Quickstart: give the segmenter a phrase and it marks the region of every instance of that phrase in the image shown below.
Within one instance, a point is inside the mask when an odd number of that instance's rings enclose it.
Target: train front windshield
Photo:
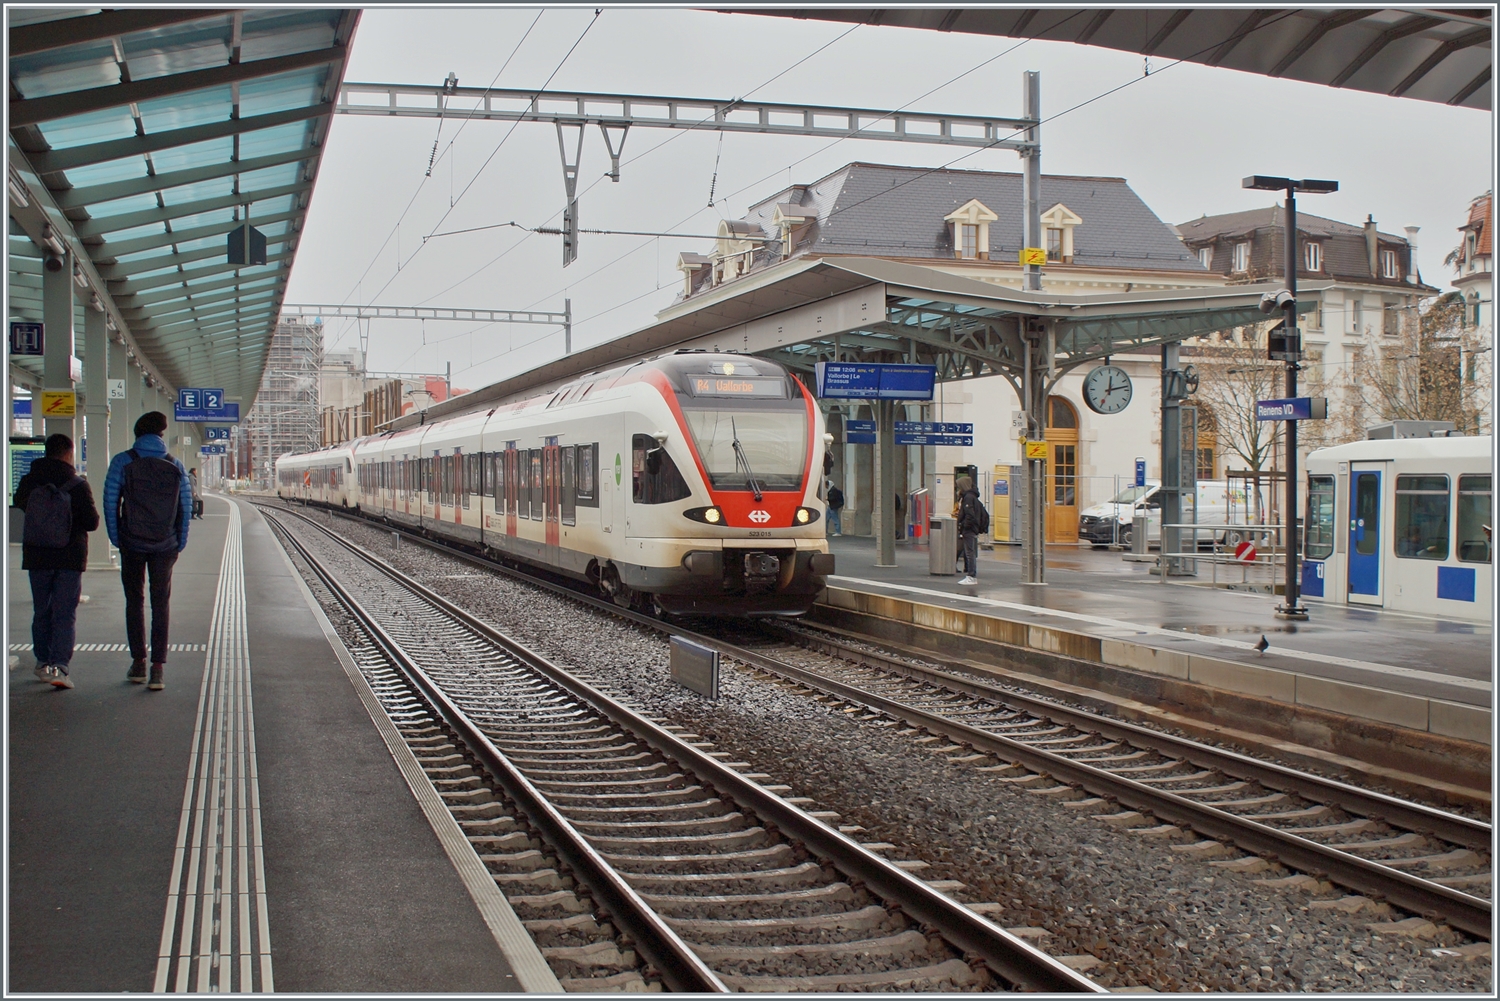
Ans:
[[[696,400],[696,406],[684,406],[683,413],[711,485],[715,489],[748,490],[750,472],[763,491],[796,491],[802,488],[807,456],[807,414],[801,400],[794,401],[796,409],[767,410],[762,407],[726,407],[718,400],[704,408],[705,400]]]

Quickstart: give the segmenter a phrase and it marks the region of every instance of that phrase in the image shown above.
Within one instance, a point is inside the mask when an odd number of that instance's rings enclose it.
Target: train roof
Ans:
[[[1487,458],[1493,456],[1493,438],[1489,435],[1479,436],[1458,436],[1435,438],[1410,438],[1365,440],[1314,450],[1308,456],[1308,464],[1321,461],[1358,461],[1392,459],[1462,459]]]

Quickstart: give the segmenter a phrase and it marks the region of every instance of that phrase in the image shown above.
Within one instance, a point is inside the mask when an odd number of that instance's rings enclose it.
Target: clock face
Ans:
[[[1131,401],[1133,390],[1130,376],[1119,366],[1107,365],[1093,369],[1084,379],[1084,399],[1089,408],[1098,414],[1111,415],[1123,411]]]

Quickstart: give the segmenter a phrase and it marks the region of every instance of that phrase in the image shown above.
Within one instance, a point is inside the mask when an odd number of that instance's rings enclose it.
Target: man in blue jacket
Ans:
[[[121,576],[126,598],[126,626],[132,661],[126,679],[137,684],[147,682],[144,607],[146,577],[149,570],[151,612],[149,690],[163,690],[168,641],[171,576],[178,555],[187,545],[193,502],[191,483],[181,462],[169,454],[163,435],[169,425],[165,414],[154,410],[142,415],[135,424],[135,447],[114,456],[105,481],[103,495],[104,516],[109,539],[121,552]]]

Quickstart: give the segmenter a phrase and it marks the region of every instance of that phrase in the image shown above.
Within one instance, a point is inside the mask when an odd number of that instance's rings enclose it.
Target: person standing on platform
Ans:
[[[104,516],[110,540],[121,552],[121,574],[126,600],[126,626],[132,661],[126,679],[137,684],[147,682],[144,606],[146,577],[149,571],[151,611],[149,690],[162,690],[168,642],[171,577],[179,553],[186,547],[194,500],[191,482],[182,463],[169,453],[163,436],[169,424],[162,412],[152,411],[142,415],[135,424],[136,441],[132,448],[113,457],[104,485]]]
[[[192,517],[201,520],[203,516],[204,506],[202,489],[196,468],[189,471],[191,490],[193,499],[192,510]]]
[[[964,576],[958,583],[963,586],[977,584],[977,560],[978,536],[988,529],[988,517],[969,476],[960,476],[955,484],[958,495],[957,508],[957,526],[960,536],[960,550],[964,566]]]
[[[841,512],[845,504],[844,493],[829,479],[826,495],[826,506],[828,514],[828,536],[838,536],[842,535],[841,518]]]
[[[43,457],[34,461],[28,473],[20,481],[12,504],[26,513],[22,545],[22,569],[29,572],[34,610],[32,633],[37,677],[61,689],[75,688],[68,672],[75,641],[76,614],[81,592],[81,576],[87,565],[88,533],[98,528],[100,518],[88,483],[75,470],[72,438],[59,432],[46,438]]]

